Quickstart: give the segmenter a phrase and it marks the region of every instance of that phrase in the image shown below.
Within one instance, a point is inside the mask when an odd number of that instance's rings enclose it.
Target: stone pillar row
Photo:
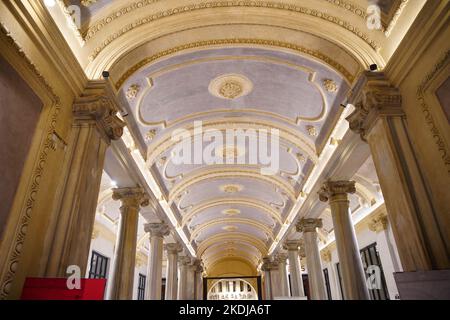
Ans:
[[[146,300],[162,300],[162,271],[163,251],[166,250],[167,260],[167,272],[165,296],[165,300],[202,300],[202,271],[201,260],[178,255],[182,250],[182,245],[175,243],[162,244],[165,236],[169,235],[169,227],[164,223],[147,223],[144,227],[145,231],[149,233],[150,247],[147,269]],[[140,206],[148,205],[148,201],[141,188],[120,188],[114,190],[113,198],[122,201],[121,214],[114,256],[113,274],[111,280],[111,289],[107,298],[114,300],[120,300],[132,299],[135,264],[138,214]]]

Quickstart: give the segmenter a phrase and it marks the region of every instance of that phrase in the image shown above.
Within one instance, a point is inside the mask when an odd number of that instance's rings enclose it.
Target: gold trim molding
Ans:
[[[448,169],[448,173],[450,174],[450,154],[447,148],[446,142],[442,136],[441,132],[437,125],[435,121],[431,110],[425,99],[425,93],[427,88],[429,84],[437,74],[447,66],[450,60],[450,50],[447,50],[443,56],[438,61],[435,65],[431,72],[427,74],[421,83],[417,90],[416,96],[419,103],[426,122],[429,128],[435,142],[438,148],[439,153],[441,154],[441,158]]]
[[[240,8],[245,7],[283,10],[296,13],[304,14],[324,20],[345,29],[360,38],[377,52],[382,47],[373,40],[372,40],[363,32],[348,22],[337,17],[315,9],[283,3],[257,1],[228,0],[230,1],[212,1],[178,7],[155,13],[139,19],[122,27],[120,30],[108,36],[94,51],[90,56],[91,61],[95,59],[102,51],[114,41],[118,39],[127,33],[139,27],[153,22],[158,20],[180,14],[214,8],[229,8],[236,7]],[[91,40],[104,26],[104,24],[99,24],[89,29],[85,37],[85,41]]]
[[[45,105],[40,117],[46,117],[45,113],[47,108],[48,117],[45,122],[45,131],[41,133],[42,138],[38,153],[32,174],[27,192],[24,196],[24,205],[18,213],[17,223],[14,227],[15,231],[10,245],[7,249],[6,261],[0,275],[0,299],[6,299],[11,291],[12,284],[14,280],[22,253],[23,245],[26,238],[28,225],[32,217],[35,204],[36,195],[39,191],[41,179],[45,169],[48,156],[54,149],[53,135],[55,131],[59,113],[61,109],[61,103],[60,99],[37,67],[25,52],[22,47],[11,34],[4,24],[0,22],[0,37],[2,41],[8,43],[19,59],[25,63],[28,69],[38,81],[49,96],[52,104],[46,107]]]

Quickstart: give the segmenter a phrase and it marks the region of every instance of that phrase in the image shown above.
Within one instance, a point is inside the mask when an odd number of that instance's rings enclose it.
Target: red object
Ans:
[[[81,284],[80,289],[69,289],[67,286],[67,279],[61,278],[27,278],[24,285],[22,293],[21,300],[103,300],[106,286],[106,279],[80,279]]]

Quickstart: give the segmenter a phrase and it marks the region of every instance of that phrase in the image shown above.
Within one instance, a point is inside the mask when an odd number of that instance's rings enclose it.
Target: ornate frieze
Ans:
[[[351,193],[355,193],[356,192],[355,181],[335,181],[327,180],[322,186],[319,192],[319,199],[324,202],[326,202],[331,198],[334,196],[339,195]]]

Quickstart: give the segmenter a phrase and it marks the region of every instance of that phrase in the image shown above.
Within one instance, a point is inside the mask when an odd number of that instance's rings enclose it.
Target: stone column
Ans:
[[[195,300],[195,287],[196,285],[195,280],[195,276],[196,270],[198,266],[198,260],[196,259],[191,259],[191,260],[187,267],[186,289],[186,299],[189,300]]]
[[[65,175],[59,188],[57,203],[55,210],[55,220],[54,232],[49,232],[48,236],[50,245],[47,250],[49,259],[46,263],[46,276],[53,277],[66,277],[67,266],[74,265],[79,266],[83,275],[86,271],[93,228],[106,150],[112,141],[120,138],[123,132],[124,123],[116,115],[120,108],[108,81],[90,81],[82,96],[75,100],[73,107],[73,114],[74,118],[65,158],[62,164]]]
[[[280,283],[279,266],[278,261],[274,260],[273,259],[269,266],[270,272],[271,287],[272,299],[273,299],[277,298],[281,296]]]
[[[164,246],[167,254],[167,274],[166,283],[165,300],[177,300],[178,288],[178,253],[182,251],[182,247],[177,243],[169,243]]]
[[[389,235],[389,224],[387,215],[384,213],[380,213],[371,219],[369,223],[369,229],[376,233],[376,237],[377,249],[382,266],[384,275],[385,277],[390,299],[393,300],[398,294],[398,290],[395,282],[394,275],[395,272],[400,272],[401,270],[397,259],[397,255],[392,242]]]
[[[289,297],[289,282],[287,274],[287,266],[286,262],[288,257],[286,253],[278,253],[276,257],[276,261],[278,262],[279,286],[280,292],[279,291],[280,296],[285,297]]]
[[[179,269],[178,290],[178,300],[187,300],[187,276],[188,267],[191,261],[190,257],[182,256],[184,257],[180,257],[179,265]]]
[[[299,256],[299,252],[300,240],[289,240],[284,243],[284,247],[288,252],[289,266],[289,270],[291,278],[291,291],[293,297],[303,297],[305,296],[302,276],[301,267]]]
[[[307,263],[308,278],[310,290],[310,300],[326,300],[327,298],[326,294],[322,268],[319,249],[318,245],[317,232],[316,228],[322,227],[322,219],[302,219],[297,225],[297,232],[303,232],[304,243],[304,247],[306,255]]]
[[[261,270],[263,271],[264,283],[264,290],[265,300],[272,300],[271,280],[270,269],[270,259],[268,258],[264,258],[263,261],[263,265],[262,263]]]
[[[370,298],[366,283],[366,279],[363,268],[358,245],[349,206],[348,194],[356,192],[354,181],[326,181],[319,192],[320,201],[329,202],[332,216],[337,249],[339,257],[343,288],[345,299],[350,300],[369,300]]]
[[[113,300],[131,300],[133,295],[134,274],[137,242],[137,233],[139,213],[140,206],[146,206],[150,203],[142,188],[119,188],[113,190],[113,200],[120,200],[122,204],[120,208],[120,217],[114,253],[114,262],[108,299]]]
[[[195,284],[196,282],[195,291],[195,300],[203,300],[203,275],[202,277],[203,272],[203,268],[200,263],[197,267],[195,274]]]
[[[402,108],[402,98],[398,90],[387,81],[384,74],[380,72],[366,72],[361,77],[353,90],[348,102],[355,106],[355,110],[347,119],[350,125],[350,129],[360,134],[363,140],[368,142],[384,197],[403,268],[406,271],[432,270],[439,269],[450,269],[450,222],[448,212],[438,212],[434,206],[430,192],[426,185],[426,178],[422,171],[412,145],[407,129],[407,125],[404,112]]]
[[[144,226],[145,232],[149,232],[150,236],[150,252],[148,261],[147,282],[147,300],[161,300],[162,282],[162,270],[163,248],[163,238],[169,234],[169,230],[168,226],[164,223],[149,223]]]

